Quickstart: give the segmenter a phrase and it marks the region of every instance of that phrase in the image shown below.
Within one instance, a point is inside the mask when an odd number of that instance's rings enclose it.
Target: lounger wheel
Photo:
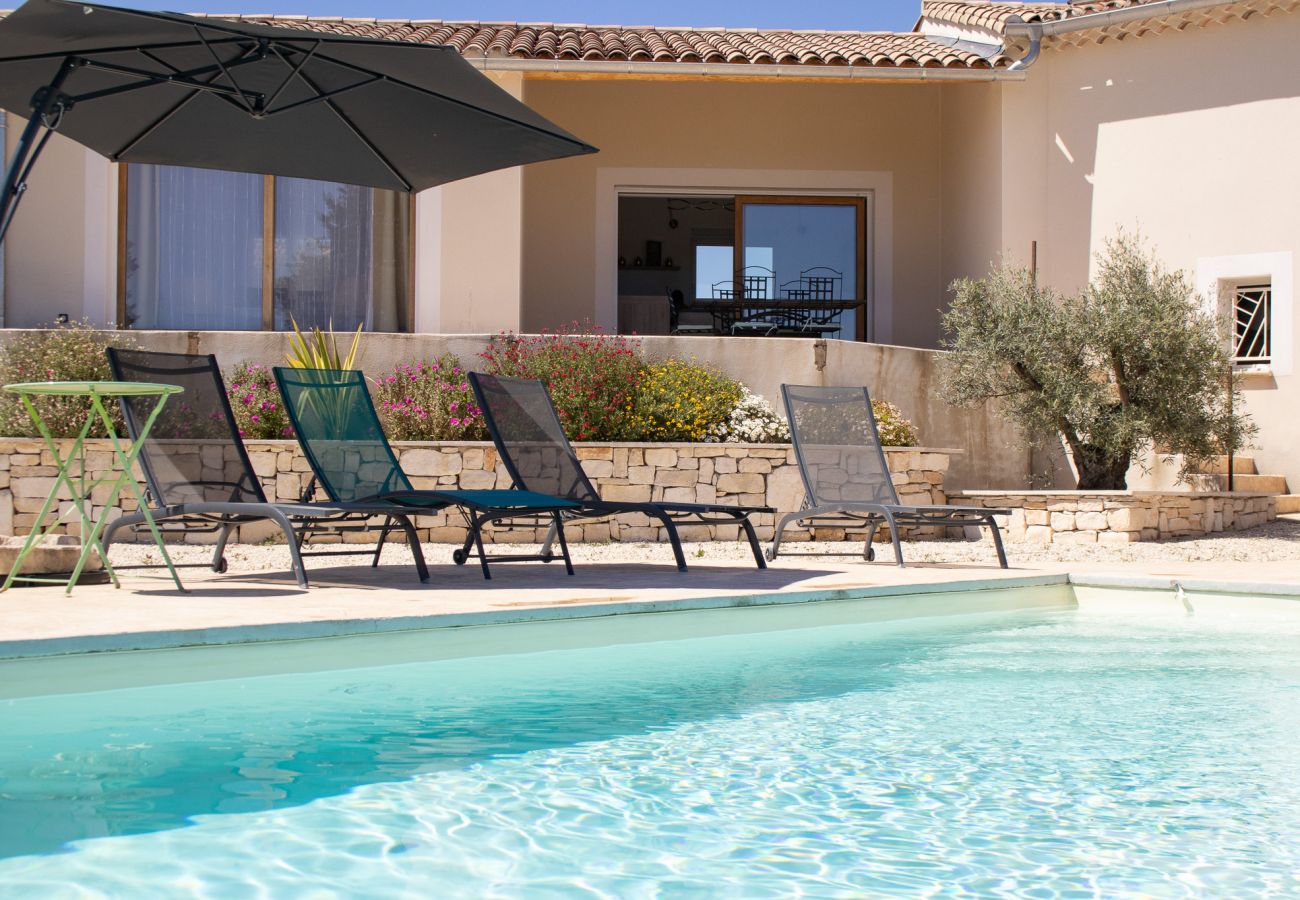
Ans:
[[[223,556],[211,566],[212,571],[219,574],[227,572],[228,568],[228,563],[225,557]]]
[[[764,552],[765,559],[770,562],[774,561],[777,557],[777,555],[772,547],[767,547]]]
[[[457,565],[463,565],[467,562],[469,557],[467,552],[459,548],[453,551],[453,562]]]
[[[876,552],[874,547],[869,547],[866,551],[864,555],[866,562],[873,562],[876,557]]]
[[[544,563],[549,563],[553,562],[558,558],[553,554],[545,554],[540,557],[540,560]]]

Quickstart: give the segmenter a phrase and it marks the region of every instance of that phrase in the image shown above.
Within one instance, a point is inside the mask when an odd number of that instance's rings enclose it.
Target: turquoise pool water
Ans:
[[[853,626],[47,697],[0,703],[0,876],[4,896],[658,896],[792,896],[1238,897],[1300,895],[1300,617],[1121,616],[1055,611]]]

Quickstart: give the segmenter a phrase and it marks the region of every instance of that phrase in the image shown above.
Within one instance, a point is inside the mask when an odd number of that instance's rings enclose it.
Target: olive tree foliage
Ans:
[[[1183,458],[1182,479],[1218,454],[1248,445],[1257,428],[1239,411],[1241,399],[1234,382],[1229,390],[1230,362],[1217,320],[1205,312],[1183,272],[1168,272],[1145,248],[1140,239],[1122,232],[1105,244],[1093,283],[1079,296],[1065,296],[1035,285],[1028,270],[1003,266],[982,280],[959,280],[953,283],[954,300],[944,319],[949,353],[943,375],[943,397],[953,404],[971,406],[992,400],[1036,440],[1060,434],[1073,458],[1082,490],[1126,489],[1126,472],[1138,453],[1149,446]]]

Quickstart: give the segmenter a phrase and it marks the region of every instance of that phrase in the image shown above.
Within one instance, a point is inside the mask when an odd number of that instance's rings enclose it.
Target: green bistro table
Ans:
[[[24,581],[65,584],[69,594],[79,578],[92,549],[97,551],[105,570],[115,587],[121,586],[100,539],[107,522],[107,513],[96,523],[91,515],[90,496],[93,490],[103,484],[111,485],[103,504],[106,512],[115,506],[124,488],[129,486],[135,495],[142,514],[178,589],[185,590],[170,558],[161,535],[150,513],[147,498],[131,472],[157,417],[169,396],[184,391],[180,386],[131,382],[35,382],[4,385],[4,390],[18,395],[53,456],[58,470],[54,483],[28,536],[0,590],[7,590],[19,575],[22,564],[41,538],[52,533],[73,510],[80,519],[82,550],[75,568],[68,579],[21,575]],[[91,401],[91,408],[67,455],[63,456],[33,402],[34,397],[85,397]],[[114,400],[125,397],[156,397],[155,405],[134,441],[127,442],[117,437],[104,399]],[[103,424],[110,437],[117,469],[93,479],[88,478],[85,456],[85,443],[88,435],[97,422]],[[58,492],[65,485],[73,499],[70,508],[46,525],[46,517],[58,501]],[[73,472],[73,461],[80,461],[78,472]]]

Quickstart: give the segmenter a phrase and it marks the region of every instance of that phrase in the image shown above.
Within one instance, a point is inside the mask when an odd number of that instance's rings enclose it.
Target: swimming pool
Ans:
[[[880,622],[20,699],[0,702],[0,881],[7,896],[72,894],[75,886],[118,897],[170,891],[242,896],[259,889],[277,897],[320,892],[362,896],[468,896],[807,895],[1234,896],[1300,891],[1300,616],[1096,612],[1043,609],[914,621]]]

